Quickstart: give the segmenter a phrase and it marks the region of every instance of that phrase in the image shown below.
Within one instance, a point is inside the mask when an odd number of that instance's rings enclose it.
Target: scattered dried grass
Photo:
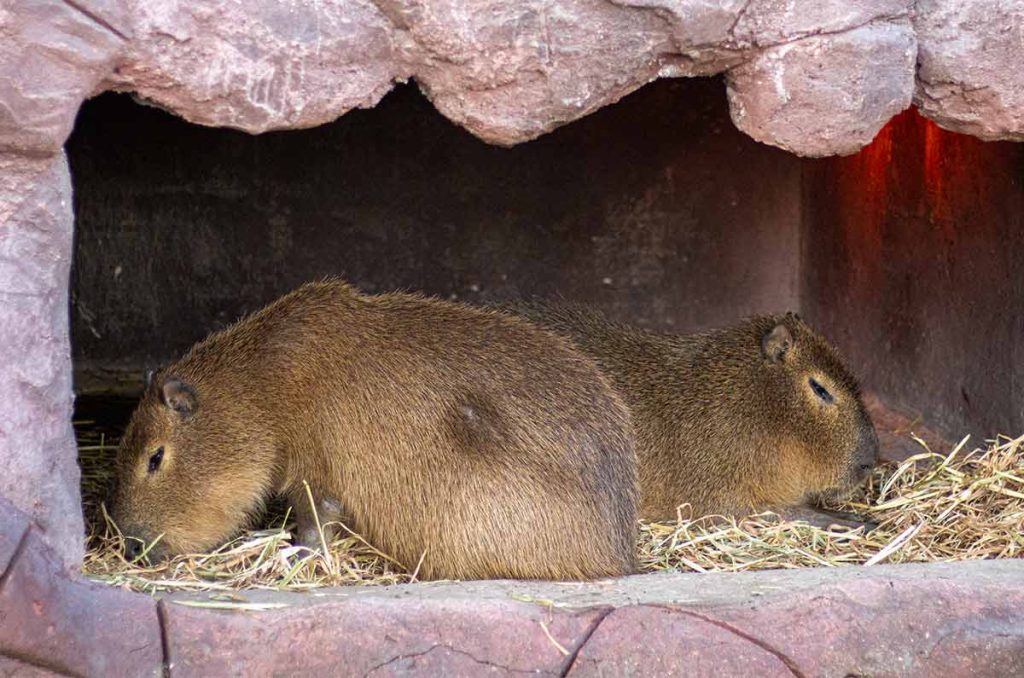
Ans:
[[[1024,547],[1024,436],[1014,439],[1001,437],[985,447],[966,452],[966,437],[948,456],[934,453],[918,440],[924,451],[899,464],[881,464],[862,491],[839,509],[860,515],[878,526],[872,530],[837,526],[825,530],[800,521],[783,521],[770,512],[740,518],[704,517],[672,523],[641,523],[641,561],[648,570],[739,571],[816,566],[871,565],[882,563],[927,562],[1022,557]]]
[[[786,568],[1021,557],[1024,553],[1024,436],[1014,439],[1002,437],[968,453],[965,439],[948,456],[932,452],[921,440],[922,452],[900,464],[880,465],[863,492],[838,509],[861,515],[878,526],[873,529],[843,527],[819,528],[802,521],[784,520],[769,512],[737,519],[709,516],[669,523],[640,522],[639,555],[644,570],[737,571]],[[91,422],[76,422],[83,475],[83,500],[90,529],[84,571],[91,578],[140,591],[229,591],[246,588],[302,590],[341,585],[391,584],[416,580],[417,563],[400,564],[350,531],[330,544],[326,552],[291,545],[288,514],[281,507],[268,513],[265,529],[251,530],[212,553],[184,555],[154,566],[127,562],[122,556],[123,541],[100,504],[109,486],[115,443],[94,429]]]

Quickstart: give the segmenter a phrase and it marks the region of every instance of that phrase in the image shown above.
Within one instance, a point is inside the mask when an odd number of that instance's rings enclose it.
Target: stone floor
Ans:
[[[781,571],[741,574],[651,574],[587,583],[508,582],[429,583],[384,587],[332,589],[308,593],[241,592],[227,600],[204,596],[165,596],[159,599],[119,590],[67,575],[26,516],[0,499],[0,675],[171,676],[210,675],[466,675],[531,673],[556,675],[712,675],[805,676],[1024,675],[1024,560]],[[247,605],[250,609],[220,610],[194,605]]]

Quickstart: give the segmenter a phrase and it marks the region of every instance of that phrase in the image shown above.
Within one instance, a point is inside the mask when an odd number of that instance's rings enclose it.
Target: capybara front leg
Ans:
[[[313,549],[322,548],[325,542],[328,546],[342,530],[341,525],[344,519],[342,506],[339,501],[318,495],[314,490],[312,494],[312,503],[304,486],[300,491],[289,496],[296,527],[293,543]]]

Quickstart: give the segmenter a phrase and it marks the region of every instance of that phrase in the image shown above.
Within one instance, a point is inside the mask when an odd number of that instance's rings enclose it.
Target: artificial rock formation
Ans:
[[[414,78],[440,112],[487,142],[507,145],[527,141],[616,100],[655,78],[730,72],[729,89],[736,122],[753,137],[808,156],[852,152],[868,142],[890,117],[910,104],[916,46],[909,18],[909,0],[877,0],[862,4],[833,0],[808,12],[805,8],[762,0],[709,3],[638,0],[525,0],[513,3],[496,0],[466,4],[463,0],[338,0],[319,4],[259,5],[239,1],[199,4],[131,3],[125,32],[132,36],[107,87],[131,91],[196,123],[240,128],[252,132],[319,125],[355,107],[373,106],[396,81]]]
[[[1024,140],[1024,4],[1024,0],[976,0],[972,2],[957,0],[918,0],[914,23],[920,42],[918,79],[914,102],[922,113],[947,129],[989,140]]]
[[[1024,131],[1024,75],[1007,65],[1024,62],[1021,34],[1024,0],[989,0],[971,3],[943,0],[831,0],[781,3],[776,0],[498,0],[328,0],[254,4],[236,0],[146,3],[139,0],[14,0],[0,14],[0,147],[27,154],[52,153],[64,142],[82,98],[106,89],[128,91],[197,123],[258,132],[323,124],[356,107],[372,107],[396,82],[414,78],[439,111],[486,142],[509,145],[529,140],[612,102],[655,78],[725,73],[735,124],[758,140],[811,156],[852,153],[866,144],[890,117],[910,105],[912,96],[924,113],[947,127],[988,138],[1019,138]],[[921,67],[915,89],[915,64]]]
[[[84,551],[77,453],[71,427],[72,402],[68,310],[68,288],[72,249],[72,215],[70,175],[62,152],[51,157],[27,158],[0,154],[0,501],[6,498],[33,517],[66,565],[78,564]]]

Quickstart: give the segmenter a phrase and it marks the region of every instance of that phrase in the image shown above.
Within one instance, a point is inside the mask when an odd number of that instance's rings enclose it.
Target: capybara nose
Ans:
[[[124,552],[125,558],[129,561],[133,561],[140,557],[143,553],[145,544],[142,540],[132,537],[127,537],[126,535],[125,540]]]
[[[857,482],[863,481],[870,475],[878,460],[879,450],[879,445],[877,436],[870,420],[866,420],[862,429],[855,459]]]

